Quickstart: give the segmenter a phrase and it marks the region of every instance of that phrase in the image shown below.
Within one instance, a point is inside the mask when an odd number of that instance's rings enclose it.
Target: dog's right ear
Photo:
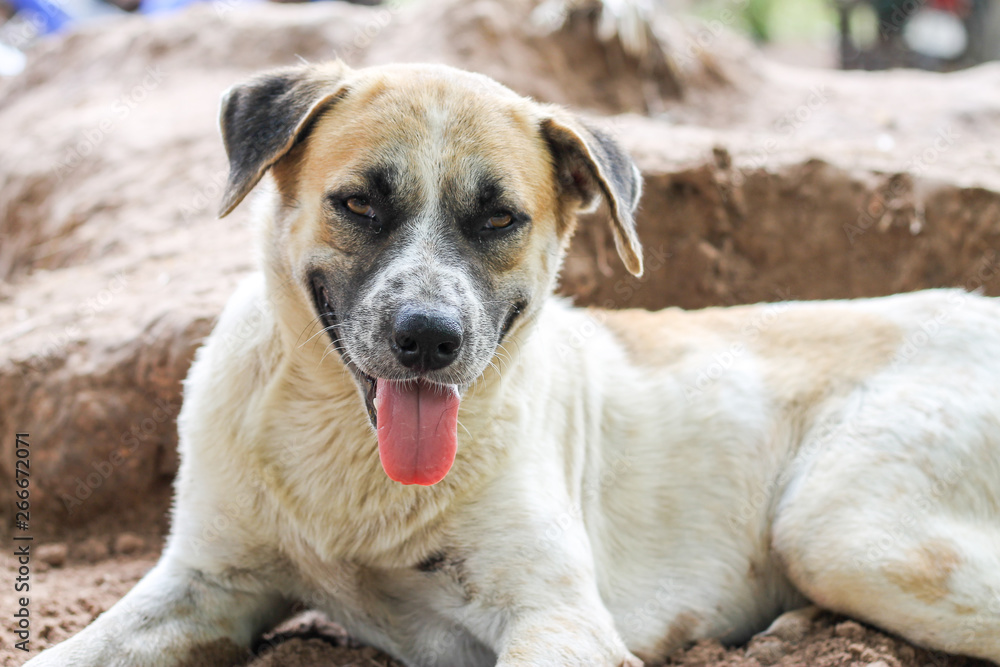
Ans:
[[[543,107],[547,112],[541,123],[541,130],[552,154],[560,187],[577,201],[579,210],[592,210],[601,195],[606,199],[610,211],[613,234],[617,250],[628,271],[637,277],[643,274],[642,247],[636,232],[634,215],[642,190],[642,177],[637,167],[622,147],[608,135],[586,124],[556,106]]]
[[[219,121],[222,137],[229,161],[229,176],[219,215],[224,218],[237,206],[261,179],[268,169],[290,150],[313,119],[346,91],[343,81],[349,70],[341,61],[325,65],[283,68],[263,73],[226,91],[222,96]]]

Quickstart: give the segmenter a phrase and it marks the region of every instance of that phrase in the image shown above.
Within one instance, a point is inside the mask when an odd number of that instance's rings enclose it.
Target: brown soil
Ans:
[[[0,539],[9,544],[14,432],[32,433],[32,532],[67,564],[35,568],[33,646],[39,649],[72,634],[123,594],[153,562],[167,525],[170,485],[177,468],[175,419],[183,379],[193,354],[237,282],[254,267],[247,206],[221,222],[213,217],[226,167],[214,120],[220,91],[261,67],[340,56],[357,65],[403,60],[439,61],[485,72],[525,94],[578,107],[616,134],[635,155],[647,182],[638,222],[646,248],[647,276],[634,280],[619,264],[603,220],[583,221],[563,273],[563,290],[582,304],[621,307],[705,306],[793,298],[842,298],[959,285],[1000,295],[1000,166],[1000,65],[946,76],[916,72],[846,73],[793,68],[766,61],[739,38],[669,21],[656,26],[674,48],[677,79],[672,84],[593,37],[586,19],[577,17],[559,34],[544,37],[526,28],[527,0],[448,0],[394,11],[335,3],[238,6],[239,0],[220,0],[151,22],[133,16],[39,44],[23,77],[0,82],[0,145],[5,146],[0,193],[0,497]],[[802,641],[731,648],[704,641],[675,658],[673,665],[965,665],[962,659],[928,654],[851,622],[824,616]],[[386,665],[392,662],[369,649],[357,648],[326,623],[299,619],[253,665]],[[24,658],[8,641],[13,592],[0,587],[0,664],[17,666]],[[3,557],[5,579],[14,563]]]
[[[802,631],[802,636],[791,641],[772,638],[758,638],[741,647],[725,647],[713,640],[704,640],[675,655],[665,664],[689,667],[913,667],[990,667],[985,663],[923,650],[854,621],[825,613]],[[146,553],[129,557],[118,555],[96,563],[73,562],[57,568],[35,566],[33,603],[32,647],[40,650],[72,636],[120,598],[155,564],[156,554]],[[265,636],[245,664],[250,667],[403,667],[400,663],[374,649],[354,643],[342,629],[315,612],[304,612]],[[5,645],[0,647],[0,667],[14,667],[23,663],[25,655]],[[0,558],[0,573],[7,582],[14,577],[15,563],[8,555]],[[5,589],[0,598],[0,609],[12,609],[13,601]]]

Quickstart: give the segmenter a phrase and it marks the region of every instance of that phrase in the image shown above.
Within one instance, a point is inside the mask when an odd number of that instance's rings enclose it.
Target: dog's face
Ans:
[[[223,101],[221,124],[232,169],[223,214],[235,207],[268,168],[272,168],[281,198],[268,260],[302,288],[303,296],[355,377],[380,440],[391,444],[382,463],[400,451],[413,458],[412,439],[441,443],[449,439],[426,425],[432,421],[449,429],[462,392],[485,371],[511,331],[529,321],[551,291],[579,209],[591,207],[602,193],[608,199],[620,252],[632,272],[641,273],[641,254],[631,218],[641,189],[637,169],[615,144],[559,110],[526,100],[488,78],[441,66],[395,66],[354,71],[338,64],[275,71],[229,91]],[[422,463],[419,475],[390,461],[385,470],[398,480],[422,483],[436,482],[445,463]],[[447,460],[449,443],[432,448],[437,459]],[[392,451],[401,439],[411,444]]]

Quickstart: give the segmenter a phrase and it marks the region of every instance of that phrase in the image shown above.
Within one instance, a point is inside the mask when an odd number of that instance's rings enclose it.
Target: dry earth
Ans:
[[[667,664],[688,667],[762,667],[770,665],[787,667],[990,667],[985,663],[925,651],[850,620],[832,615],[823,615],[788,639],[757,639],[744,647],[725,647],[712,640],[702,641],[673,657]],[[93,620],[131,588],[157,560],[152,552],[108,555],[107,547],[90,542],[89,548],[96,551],[58,568],[36,563],[33,630],[33,645],[44,648],[69,637]],[[244,665],[250,667],[403,667],[399,663],[372,648],[354,643],[340,628],[314,612],[304,612],[267,635]],[[23,663],[24,657],[6,646],[0,647],[0,667],[13,667]],[[4,556],[0,561],[0,572],[6,582],[13,578],[15,566],[11,558]],[[144,543],[138,536],[127,534],[131,544]],[[0,597],[5,611],[11,608],[7,599]],[[62,543],[48,549],[61,554]]]
[[[254,263],[247,206],[221,222],[214,215],[226,167],[214,123],[220,91],[261,67],[340,56],[355,65],[401,60],[444,62],[484,72],[537,99],[574,105],[616,133],[635,155],[647,182],[638,224],[646,245],[647,276],[637,281],[620,268],[604,225],[583,223],[564,271],[563,289],[580,303],[614,307],[693,307],[794,298],[841,298],[958,285],[1000,295],[1000,167],[1000,65],[955,74],[834,72],[777,66],[728,33],[666,21],[657,28],[672,46],[683,96],[626,58],[619,48],[599,44],[581,19],[553,37],[527,31],[523,5],[492,0],[444,0],[399,11],[331,3],[241,6],[238,0],[220,0],[152,22],[132,17],[40,44],[23,76],[0,83],[0,145],[4,145],[0,204],[0,540],[9,545],[14,431],[32,434],[32,534],[67,562],[35,572],[35,647],[66,637],[114,601],[150,566],[166,526],[171,481],[177,467],[175,416],[180,403],[180,380],[228,295]],[[963,665],[963,660],[924,653],[843,619],[823,618],[802,639],[775,646],[726,649],[709,642],[693,647],[674,661],[686,665]],[[316,622],[255,660],[254,665],[382,665],[391,663]],[[0,663],[17,666],[24,658],[10,647],[11,591],[0,592]],[[14,563],[4,558],[5,582]]]

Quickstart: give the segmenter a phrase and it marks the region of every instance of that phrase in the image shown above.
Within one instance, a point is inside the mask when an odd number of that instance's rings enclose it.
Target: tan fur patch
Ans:
[[[774,324],[763,331],[753,348],[772,362],[767,367],[768,382],[780,399],[791,403],[800,402],[811,405],[856,385],[890,363],[903,338],[903,334],[896,325],[875,316],[858,313],[847,308],[808,308],[778,314]]]
[[[886,577],[903,591],[929,604],[936,603],[948,596],[951,592],[948,586],[950,576],[962,562],[959,554],[950,543],[939,539],[926,542],[913,552],[911,558],[903,563],[900,568],[887,570]]]
[[[739,319],[731,309],[712,308],[694,311],[686,311],[676,307],[654,312],[639,309],[617,310],[596,310],[592,311],[598,319],[603,321],[622,343],[631,358],[641,365],[668,366],[683,359],[693,343],[706,338],[734,337],[739,331]]]
[[[902,332],[893,324],[878,317],[835,306],[763,304],[759,305],[686,311],[674,308],[657,312],[637,310],[597,311],[638,365],[668,366],[684,360],[691,351],[714,344],[721,350],[731,350],[738,345],[736,356],[747,353],[766,362],[762,369],[766,383],[777,401],[793,409],[816,405],[825,398],[854,386],[890,363],[903,338]]]

